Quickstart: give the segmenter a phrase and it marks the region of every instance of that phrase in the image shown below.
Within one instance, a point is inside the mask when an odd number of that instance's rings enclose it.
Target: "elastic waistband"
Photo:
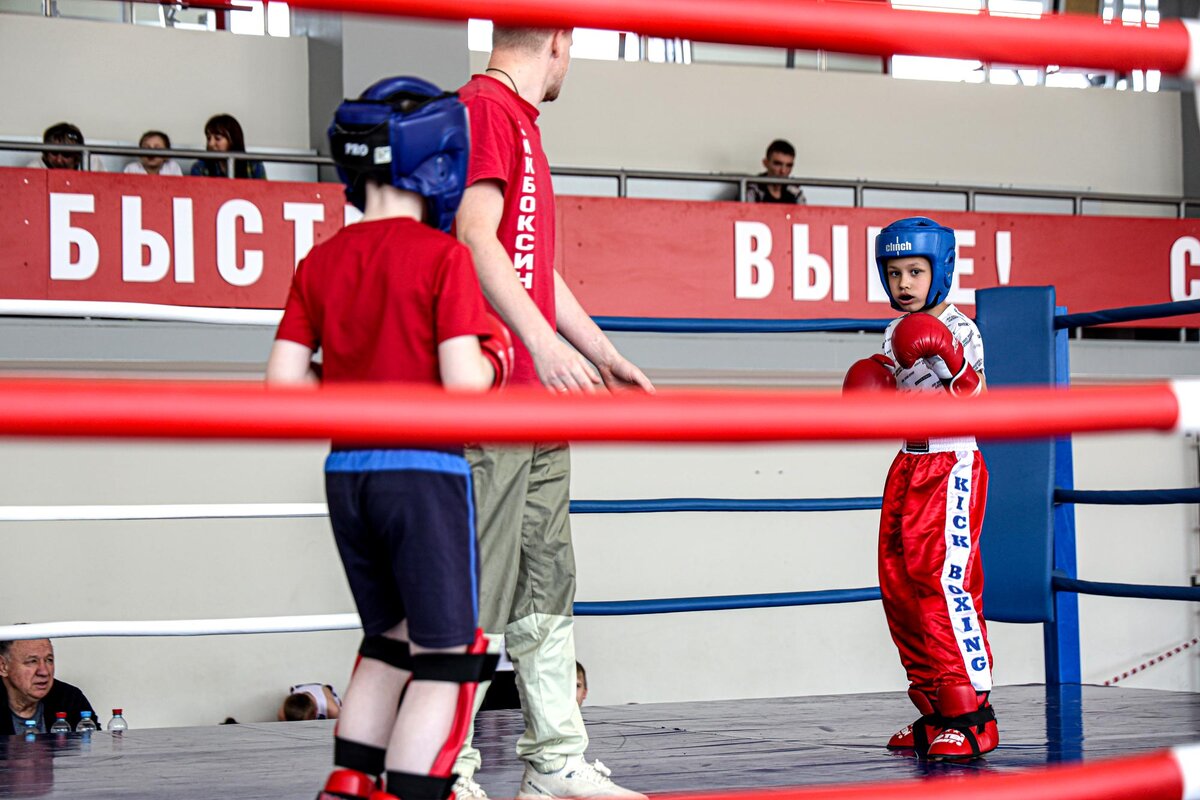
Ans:
[[[430,450],[376,449],[372,450],[338,450],[330,453],[325,462],[325,472],[362,472],[416,470],[470,476],[470,466],[462,455]]]
[[[906,440],[903,445],[902,452],[913,454],[919,454],[939,452],[953,452],[963,450],[977,450],[978,446],[974,437],[935,437],[935,438],[915,440]]]

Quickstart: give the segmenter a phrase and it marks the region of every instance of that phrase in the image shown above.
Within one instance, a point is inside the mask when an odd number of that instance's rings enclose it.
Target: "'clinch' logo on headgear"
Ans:
[[[912,242],[901,242],[897,236],[896,242],[886,243],[884,248],[886,252],[890,253],[908,251],[912,250]]]

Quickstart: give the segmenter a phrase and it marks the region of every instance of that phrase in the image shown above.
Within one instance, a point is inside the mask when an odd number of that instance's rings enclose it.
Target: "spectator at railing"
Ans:
[[[27,168],[80,170],[82,163],[81,154],[73,152],[47,152],[27,163]],[[60,122],[47,128],[43,134],[43,144],[80,145],[85,144],[82,132],[76,125],[66,122]],[[92,155],[89,163],[91,171],[104,171],[103,163],[99,156]]]
[[[128,174],[182,176],[182,169],[178,162],[166,157],[145,155],[126,165],[124,172]],[[169,137],[166,133],[155,130],[151,130],[142,134],[138,146],[144,149],[171,149],[171,144]]]
[[[772,183],[770,184],[751,184],[747,186],[746,201],[751,202],[762,203],[805,204],[805,199],[800,186]],[[794,167],[795,149],[791,143],[781,138],[771,142],[762,163],[767,170],[758,177],[789,178]]]
[[[78,724],[82,711],[94,711],[86,696],[77,687],[55,679],[55,667],[53,647],[49,639],[0,641],[0,680],[5,702],[0,714],[0,735],[12,735],[24,729],[26,720],[35,720],[38,734],[48,732],[58,712],[65,712],[72,729]]]
[[[216,153],[245,153],[245,139],[241,124],[230,114],[218,114],[209,119],[205,126],[206,150]],[[227,166],[227,157],[198,160],[191,169],[190,174],[194,176],[221,177],[228,177]],[[234,177],[239,178],[266,179],[266,174],[262,161],[239,158],[236,162]]]

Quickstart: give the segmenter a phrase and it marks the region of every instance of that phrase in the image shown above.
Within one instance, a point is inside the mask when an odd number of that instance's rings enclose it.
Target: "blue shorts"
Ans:
[[[441,648],[470,644],[474,639],[478,614],[478,580],[474,513],[470,469],[462,455],[426,450],[339,450],[330,453],[325,463],[327,500],[335,539],[366,636],[379,635],[407,619],[410,641],[422,647]]]

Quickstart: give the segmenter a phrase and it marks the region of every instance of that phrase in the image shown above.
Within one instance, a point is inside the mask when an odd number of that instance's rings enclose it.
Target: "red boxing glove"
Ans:
[[[484,312],[488,325],[488,333],[480,336],[480,346],[483,354],[493,368],[494,376],[491,389],[497,389],[502,388],[506,385],[514,363],[515,357],[512,337],[510,332],[503,322],[490,312]]]
[[[909,314],[902,319],[893,332],[892,343],[897,362],[905,369],[911,368],[918,360],[925,359],[951,394],[957,396],[969,396],[978,394],[981,388],[980,378],[972,366],[966,361],[962,347],[940,320],[928,314],[918,312]]]
[[[894,373],[895,366],[891,359],[881,354],[875,354],[868,358],[860,360],[854,363],[847,372],[842,387],[844,393],[854,391],[882,391],[895,390],[897,385]]]

